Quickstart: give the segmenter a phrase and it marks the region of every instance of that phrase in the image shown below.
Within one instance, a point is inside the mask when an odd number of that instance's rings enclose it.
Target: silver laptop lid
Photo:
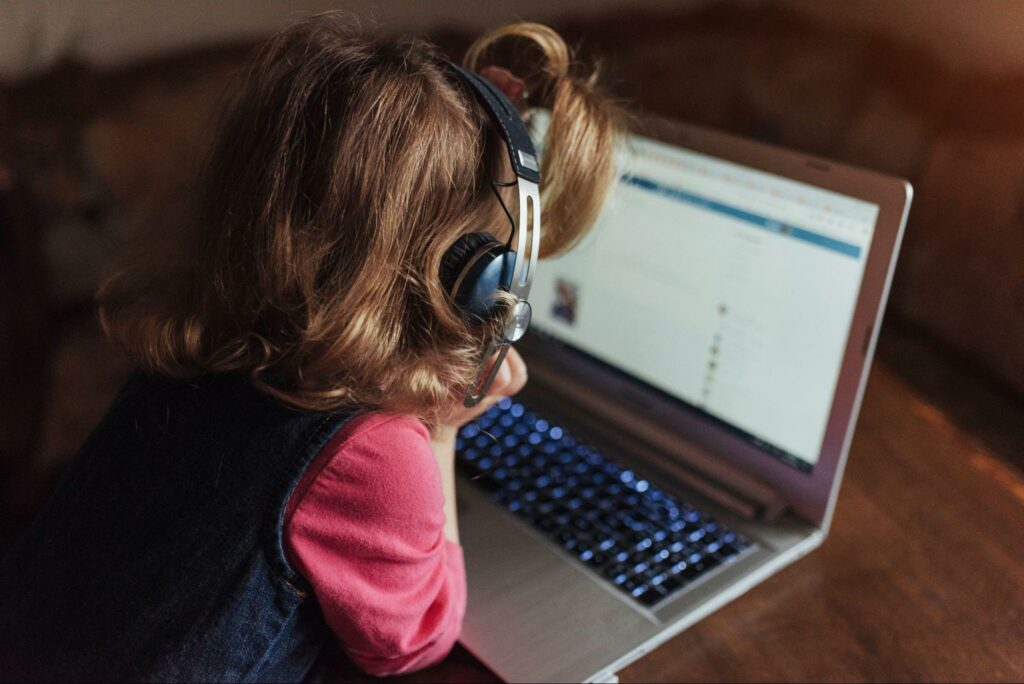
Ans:
[[[631,136],[621,155],[620,176],[598,225],[587,240],[568,255],[545,262],[537,271],[533,294],[535,347],[556,356],[565,372],[605,393],[612,392],[623,404],[689,438],[775,489],[796,513],[822,528],[828,525],[853,430],[911,196],[910,186],[904,181],[689,126],[648,121],[643,134]]]

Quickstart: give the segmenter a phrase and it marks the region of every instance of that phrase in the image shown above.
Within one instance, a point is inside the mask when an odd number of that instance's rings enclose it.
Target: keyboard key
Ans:
[[[668,594],[670,594],[683,586],[683,583],[675,576],[670,575],[661,585]]]
[[[653,606],[658,603],[668,595],[667,590],[662,586],[650,586],[646,592],[639,598],[641,603],[649,607]]]
[[[620,562],[608,565],[604,570],[605,577],[614,577],[623,574],[628,574],[628,567],[624,564]]]

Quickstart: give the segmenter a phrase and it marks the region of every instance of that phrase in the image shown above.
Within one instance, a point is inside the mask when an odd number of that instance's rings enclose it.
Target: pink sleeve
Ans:
[[[347,654],[365,671],[376,676],[401,673],[430,666],[448,655],[459,634],[467,600],[462,547],[445,539],[442,482],[425,427],[412,417],[371,413],[356,418],[325,446],[291,497],[285,519],[285,546],[289,559],[312,585],[325,617]]]

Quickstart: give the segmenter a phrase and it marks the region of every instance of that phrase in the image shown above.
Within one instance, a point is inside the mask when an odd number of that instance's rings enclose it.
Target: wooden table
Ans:
[[[1024,478],[981,448],[883,365],[872,372],[832,531],[825,545],[619,673],[622,682],[719,681],[888,681],[919,680],[968,681],[1024,681]],[[446,661],[431,669],[397,681],[497,681],[494,675],[459,647]],[[338,679],[362,679],[340,664],[336,669]]]

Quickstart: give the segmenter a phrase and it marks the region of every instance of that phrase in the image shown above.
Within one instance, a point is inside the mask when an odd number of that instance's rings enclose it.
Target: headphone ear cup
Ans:
[[[493,236],[485,232],[475,232],[460,236],[458,240],[449,247],[442,260],[440,270],[440,276],[442,284],[445,290],[454,296],[453,290],[461,273],[474,255],[482,248],[490,244],[499,244]]]
[[[484,231],[462,235],[447,251],[443,257],[440,269],[440,281],[465,319],[485,320],[493,315],[497,307],[496,292],[509,289],[515,255],[493,236]]]

